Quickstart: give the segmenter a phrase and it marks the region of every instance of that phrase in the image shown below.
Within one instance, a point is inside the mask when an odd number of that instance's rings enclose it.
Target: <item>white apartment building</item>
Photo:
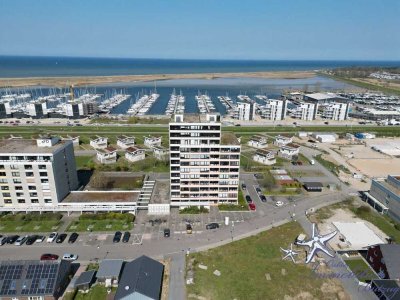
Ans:
[[[111,147],[108,147],[104,149],[97,149],[96,152],[97,152],[96,157],[99,162],[103,164],[109,164],[116,163],[117,159],[117,152],[115,148]]]
[[[108,139],[107,137],[95,136],[90,138],[90,146],[91,146],[95,149],[105,149],[108,145]]]
[[[162,138],[161,137],[151,136],[145,136],[144,139],[144,145],[150,148],[154,147],[156,146],[161,147]]]
[[[55,207],[73,190],[77,189],[79,184],[77,176],[73,145],[72,141],[61,141],[55,137],[42,137],[36,140],[17,139],[9,140],[0,140],[0,210],[4,211],[16,209],[32,209],[32,207]]]
[[[48,113],[47,108],[47,103],[45,102],[36,102],[32,103],[28,103],[27,106],[27,112],[30,117],[35,118],[41,118],[47,116]]]
[[[280,135],[275,136],[274,145],[281,147],[282,146],[289,144],[293,142],[293,138],[291,137]]]
[[[344,103],[334,102],[332,103],[326,104],[322,106],[322,110],[321,117],[327,119],[338,121],[342,121],[347,119],[348,117],[349,107],[349,103]]]
[[[247,144],[251,147],[258,148],[266,148],[268,146],[267,142],[267,138],[262,136],[256,135],[252,137],[251,137]]]
[[[117,146],[121,148],[122,149],[126,149],[135,145],[135,138],[134,136],[130,136],[122,135],[117,137]]]
[[[267,165],[272,165],[276,163],[276,160],[275,155],[272,151],[262,150],[258,150],[253,156],[253,160],[262,164]]]
[[[243,102],[237,104],[237,106],[235,116],[237,119],[246,121],[253,120],[254,120],[255,116],[255,103],[241,103]]]
[[[134,162],[146,159],[145,158],[145,150],[134,147],[129,147],[131,148],[126,149],[125,157],[128,161],[133,162]]]
[[[275,121],[284,120],[286,116],[287,110],[287,104],[286,100],[285,100],[268,99],[266,105],[260,107],[261,115],[262,118],[269,120]]]
[[[88,115],[86,104],[80,101],[71,101],[66,104],[66,114],[68,118],[73,118],[71,119],[78,118]]]
[[[298,119],[310,121],[315,120],[318,106],[318,104],[310,103],[301,103],[293,110],[292,115],[293,117]]]
[[[220,115],[216,114],[198,115],[183,115],[179,114],[174,116],[174,121],[169,124],[170,154],[170,179],[171,201],[171,206],[206,206],[227,203],[237,204],[238,198],[239,171],[240,165],[240,154],[241,148],[235,136],[227,136],[222,140],[230,145],[221,144],[221,130]]]
[[[293,156],[295,156],[299,155],[300,151],[300,146],[296,144],[291,143],[283,146],[279,149],[278,154],[281,157],[288,159],[292,159]]]

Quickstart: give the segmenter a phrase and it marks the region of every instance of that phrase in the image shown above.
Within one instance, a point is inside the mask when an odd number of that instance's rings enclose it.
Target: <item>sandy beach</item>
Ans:
[[[49,77],[38,77],[16,78],[0,78],[0,87],[15,87],[38,86],[45,86],[64,87],[70,85],[78,86],[91,85],[96,85],[120,82],[132,82],[177,79],[204,79],[227,78],[255,78],[278,79],[293,79],[310,78],[317,74],[313,71],[271,71],[267,72],[251,72],[229,73],[207,73],[185,74],[163,74],[141,75],[106,76],[95,76]]]

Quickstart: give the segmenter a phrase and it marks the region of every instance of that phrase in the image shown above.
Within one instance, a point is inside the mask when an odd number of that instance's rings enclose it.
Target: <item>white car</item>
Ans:
[[[58,235],[58,233],[56,232],[52,232],[47,239],[47,243],[53,243],[56,239]]]
[[[281,201],[278,201],[274,204],[278,207],[280,207],[284,205],[285,204]]]
[[[38,236],[38,237],[35,242],[36,243],[40,243],[44,242],[44,241],[46,237],[44,236]]]
[[[67,254],[64,254],[62,258],[63,260],[74,261],[78,259],[78,255],[66,253]]]
[[[20,246],[26,241],[27,237],[28,236],[23,236],[19,237],[15,242],[14,245],[19,246]]]

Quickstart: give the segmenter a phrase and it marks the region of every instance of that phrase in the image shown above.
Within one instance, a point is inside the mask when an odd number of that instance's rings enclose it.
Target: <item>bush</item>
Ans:
[[[196,206],[190,206],[192,207],[187,207],[179,211],[181,212],[178,213],[183,214],[193,214],[208,213],[209,211],[208,209],[203,206],[200,206],[200,208]]]
[[[79,218],[79,220],[105,220],[109,219],[124,220],[127,222],[134,222],[135,218],[135,216],[131,214],[127,213],[123,213],[109,212],[110,213],[106,213],[86,214],[82,214]]]
[[[371,212],[371,209],[369,207],[365,206],[361,206],[356,209],[356,214],[358,215],[362,215],[367,214]]]
[[[400,224],[398,223],[397,222],[394,226],[395,229],[400,231]]]

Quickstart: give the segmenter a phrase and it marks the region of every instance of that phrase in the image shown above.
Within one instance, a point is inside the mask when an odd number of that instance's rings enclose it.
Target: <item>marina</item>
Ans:
[[[181,114],[183,114],[185,110],[185,96],[182,95],[182,90],[179,95],[177,95],[175,89],[174,89],[166,108],[166,115]]]
[[[213,112],[215,111],[215,107],[212,101],[210,96],[206,94],[200,94],[200,91],[199,93],[195,98],[197,102],[199,111],[201,113],[208,113]]]
[[[149,95],[146,94],[142,96],[129,108],[127,112],[129,115],[142,116],[146,114],[154,104],[160,96],[160,95],[155,92]]]

